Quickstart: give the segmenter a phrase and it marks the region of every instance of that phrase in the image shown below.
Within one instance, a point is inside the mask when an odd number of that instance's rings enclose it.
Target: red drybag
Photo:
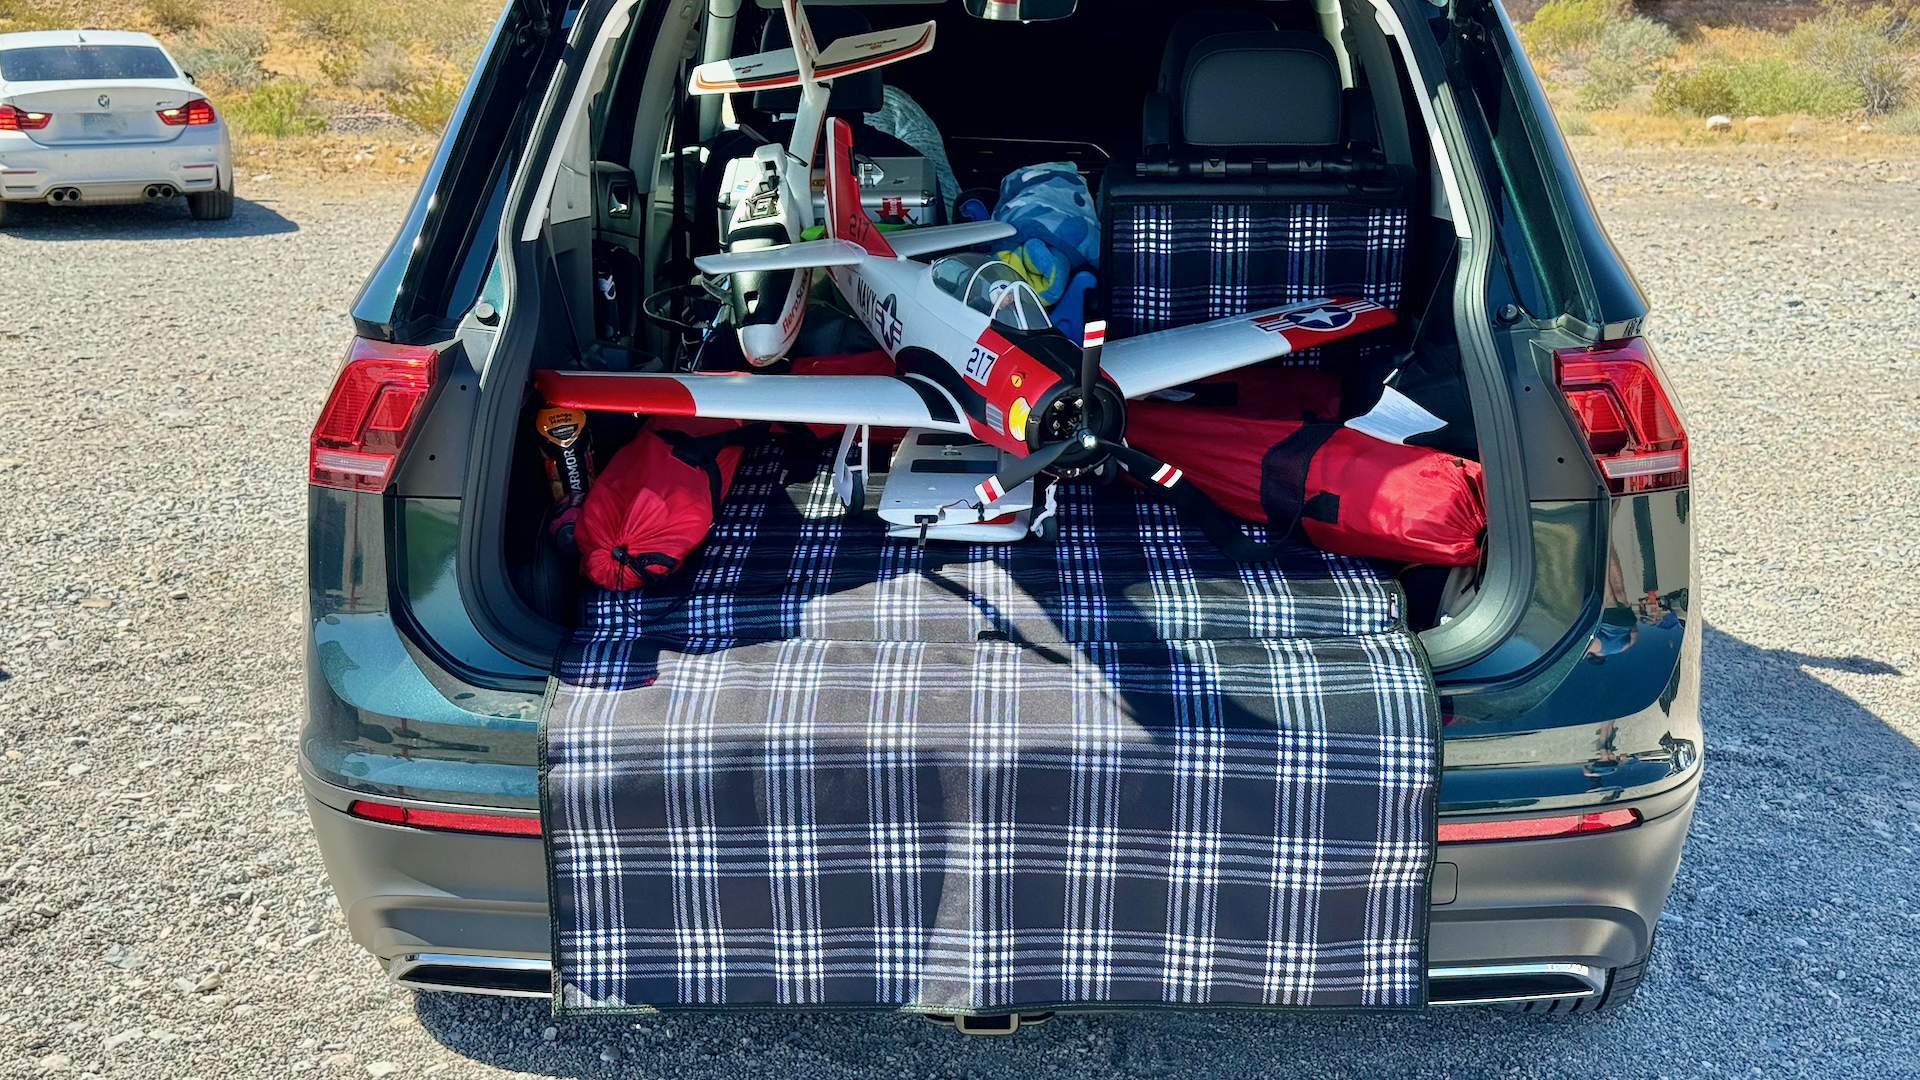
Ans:
[[[1295,524],[1316,547],[1340,554],[1436,565],[1472,565],[1478,561],[1486,517],[1481,466],[1476,462],[1429,448],[1389,443],[1340,424],[1254,418],[1215,410],[1147,400],[1128,402],[1127,439],[1131,444],[1184,470],[1185,477],[1231,514],[1285,531]]]
[[[673,572],[708,535],[750,437],[764,430],[764,424],[749,428],[740,421],[687,417],[655,418],[604,467],[582,506],[573,532],[581,554],[580,572],[602,586],[617,591],[653,584]]]

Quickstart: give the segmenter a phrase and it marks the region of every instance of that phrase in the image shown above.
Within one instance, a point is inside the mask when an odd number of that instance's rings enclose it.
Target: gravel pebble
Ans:
[[[17,883],[0,892],[0,1076],[87,1068],[109,1077],[281,1076],[300,1064],[341,1076],[392,1064],[395,1074],[738,1077],[1204,1075],[1459,1077],[1899,1076],[1911,1073],[1920,995],[1920,786],[1920,309],[1920,161],[1789,157],[1786,150],[1634,152],[1582,147],[1592,193],[1656,307],[1649,331],[1682,397],[1694,443],[1709,739],[1707,783],[1651,975],[1635,1007],[1612,1018],[1537,1017],[1469,1010],[1360,1016],[1199,1014],[1064,1017],[1009,1040],[967,1040],[907,1017],[790,1015],[552,1018],[546,1002],[399,991],[348,937],[308,831],[292,759],[302,709],[300,663],[307,432],[353,331],[344,312],[404,213],[411,191],[244,185],[231,222],[193,223],[178,206],[32,213],[0,233],[0,643],[0,870]],[[139,970],[86,961],[138,941]],[[101,1040],[136,1027],[150,1033],[96,1063]]]

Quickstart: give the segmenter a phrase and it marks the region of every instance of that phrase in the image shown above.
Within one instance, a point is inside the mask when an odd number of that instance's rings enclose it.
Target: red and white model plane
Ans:
[[[989,255],[966,251],[923,262],[918,258],[985,244],[1014,234],[1011,225],[990,221],[901,230],[881,235],[862,204],[851,157],[851,127],[837,116],[827,122],[825,238],[703,256],[695,264],[708,275],[795,270],[778,322],[740,343],[750,359],[784,356],[800,326],[814,270],[822,269],[897,365],[897,375],[672,374],[540,371],[535,385],[552,406],[641,413],[848,426],[835,485],[852,504],[863,489],[865,428],[874,426],[922,429],[970,437],[1002,451],[998,472],[976,485],[968,522],[1006,514],[1005,495],[1046,470],[1068,476],[1113,461],[1141,481],[1164,487],[1180,501],[1223,515],[1174,468],[1125,445],[1125,401],[1391,324],[1392,311],[1364,299],[1334,296],[1108,342],[1101,322],[1090,322],[1078,343],[1053,326],[1035,292],[1011,267]],[[798,0],[783,0],[794,48],[700,66],[693,75],[694,94],[799,86],[800,108],[789,148],[764,155],[769,165],[763,212],[783,216],[792,236],[811,223],[810,175],[831,78],[924,54],[933,44],[934,23],[843,38],[817,52]]]

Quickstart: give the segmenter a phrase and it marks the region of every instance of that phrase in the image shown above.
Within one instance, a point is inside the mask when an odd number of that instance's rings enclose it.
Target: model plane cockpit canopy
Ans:
[[[933,282],[943,292],[996,322],[1016,330],[1031,331],[1046,329],[1052,325],[1045,308],[1032,288],[1010,265],[990,255],[969,252],[944,257],[933,262],[930,269]]]

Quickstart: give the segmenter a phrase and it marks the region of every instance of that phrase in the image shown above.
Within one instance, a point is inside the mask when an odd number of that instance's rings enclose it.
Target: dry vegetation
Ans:
[[[1782,30],[1735,25],[1693,25],[1677,28],[1640,13],[1626,0],[1549,0],[1520,26],[1521,36],[1569,135],[1604,134],[1629,142],[1827,141],[1841,144],[1901,141],[1920,134],[1920,3],[1902,0],[1900,6],[1832,1]]]
[[[1882,4],[1828,0],[1823,8],[1769,4],[1765,21],[1758,9],[1702,7],[1697,0],[1603,0],[1547,0],[1519,24],[1522,38],[1567,132],[1623,143],[1708,144],[1785,141],[1850,146],[1905,143],[1920,132],[1920,0]],[[241,134],[242,157],[261,169],[406,170],[414,168],[446,122],[498,11],[499,0],[0,0],[0,31],[88,26],[146,30],[161,38],[214,97]],[[1709,130],[1707,117],[1729,119]]]
[[[290,171],[412,170],[442,130],[500,8],[496,0],[0,0],[0,31],[86,27],[143,30],[161,39],[222,109],[239,136],[237,154],[254,169]]]

